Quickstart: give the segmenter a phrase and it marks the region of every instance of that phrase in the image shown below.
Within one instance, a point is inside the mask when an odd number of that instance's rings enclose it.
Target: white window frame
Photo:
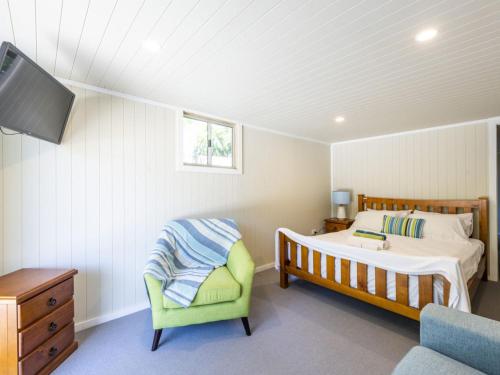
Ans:
[[[178,110],[176,116],[176,171],[193,172],[216,173],[227,174],[242,174],[242,125],[225,119],[218,118],[192,111],[184,110]],[[192,117],[197,117],[202,120],[215,124],[233,127],[233,167],[221,167],[206,165],[196,165],[184,163],[183,156],[183,122],[185,113]]]

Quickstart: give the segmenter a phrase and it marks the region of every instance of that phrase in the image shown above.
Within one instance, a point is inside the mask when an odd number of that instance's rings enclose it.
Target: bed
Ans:
[[[308,281],[418,321],[420,312],[427,303],[435,303],[447,306],[456,300],[455,296],[462,278],[462,291],[467,294],[467,300],[472,299],[482,278],[486,277],[486,258],[488,242],[488,198],[468,200],[422,200],[370,197],[358,194],[358,212],[368,210],[417,210],[445,214],[474,213],[474,229],[470,239],[466,243],[449,246],[434,242],[412,239],[400,236],[390,237],[391,251],[385,252],[371,252],[370,258],[358,257],[357,252],[338,252],[334,255],[324,246],[313,247],[312,244],[327,243],[338,245],[345,244],[347,237],[353,233],[349,230],[317,236],[315,242],[309,241],[312,237],[296,236],[290,230],[280,229],[277,233],[277,260],[280,273],[280,287],[287,288],[289,284],[289,275]],[[395,272],[393,266],[389,267],[388,256],[402,257],[409,262],[429,259],[429,264],[438,259],[454,260],[459,265],[461,278],[451,277],[452,273],[428,273],[424,272],[412,273]]]

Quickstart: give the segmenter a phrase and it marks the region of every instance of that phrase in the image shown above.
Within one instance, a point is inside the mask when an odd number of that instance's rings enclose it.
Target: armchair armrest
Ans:
[[[250,281],[250,288],[251,284],[255,270],[255,265],[248,251],[245,246],[241,240],[240,240],[234,244],[229,254],[227,263],[227,267],[237,282],[239,282],[243,286]]]
[[[420,341],[421,345],[431,349],[488,374],[500,374],[500,323],[486,318],[433,304],[428,304],[422,311],[420,318]]]
[[[248,251],[241,240],[234,244],[230,252],[226,266],[234,278],[241,286],[241,296],[238,300],[237,303],[240,307],[241,316],[247,317],[249,314],[253,280],[255,269],[255,265]]]

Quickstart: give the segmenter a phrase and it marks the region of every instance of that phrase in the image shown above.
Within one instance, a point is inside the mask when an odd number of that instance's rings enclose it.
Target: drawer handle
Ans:
[[[53,332],[57,330],[58,325],[54,322],[51,322],[49,325],[48,330],[49,332]]]
[[[48,302],[48,306],[55,306],[57,303],[57,299],[56,299],[52,297],[50,298],[49,298]]]
[[[57,353],[58,351],[57,347],[52,347],[50,348],[48,353],[50,357],[54,357]]]

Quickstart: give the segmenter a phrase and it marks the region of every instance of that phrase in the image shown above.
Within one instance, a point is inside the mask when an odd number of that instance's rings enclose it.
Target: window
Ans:
[[[178,127],[179,136],[178,143],[178,166],[180,170],[203,171],[229,173],[241,173],[241,127],[234,123],[207,117],[192,113],[183,111],[179,116]]]

